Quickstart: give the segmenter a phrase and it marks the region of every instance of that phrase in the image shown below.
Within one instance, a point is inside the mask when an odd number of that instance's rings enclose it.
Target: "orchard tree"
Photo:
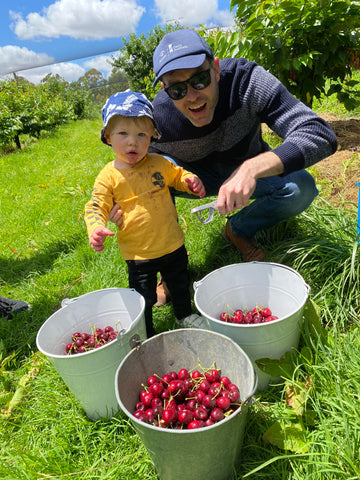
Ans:
[[[357,105],[359,98],[359,91],[354,88],[359,83],[353,76],[354,68],[359,67],[360,40],[360,1],[352,0],[293,0],[289,1],[269,0],[231,0],[231,9],[235,11],[240,33],[231,34],[226,44],[226,50],[237,49],[237,54],[257,62],[280,79],[294,95],[311,107],[314,98],[335,93],[347,109],[352,109]],[[212,36],[212,42],[221,54],[221,47],[225,47],[221,34]]]
[[[153,52],[165,34],[171,31],[181,28],[178,24],[173,25],[166,25],[165,30],[159,26],[155,26],[154,30],[148,33],[147,38],[143,33],[139,37],[134,34],[130,34],[129,40],[122,38],[124,45],[120,50],[120,55],[112,57],[112,65],[122,70],[126,76],[130,86],[133,91],[138,91],[146,95],[150,100],[154,97],[156,92],[160,87],[156,91],[152,86],[155,79],[153,71]]]

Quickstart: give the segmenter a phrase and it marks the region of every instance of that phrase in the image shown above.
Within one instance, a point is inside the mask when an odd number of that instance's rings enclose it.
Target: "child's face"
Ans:
[[[147,117],[128,117],[114,116],[110,121],[106,129],[105,136],[108,142],[111,146],[116,155],[117,160],[124,166],[133,166],[142,160],[146,155],[155,131],[152,121]]]

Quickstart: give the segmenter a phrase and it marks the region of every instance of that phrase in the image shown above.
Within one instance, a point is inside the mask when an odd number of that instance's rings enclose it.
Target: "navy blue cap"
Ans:
[[[102,109],[103,127],[101,134],[101,140],[106,144],[108,144],[104,134],[104,130],[111,118],[116,115],[131,117],[137,117],[146,116],[150,118],[154,124],[155,130],[154,138],[158,138],[160,137],[154,117],[154,110],[151,102],[142,93],[134,92],[128,89],[128,90],[122,92],[118,92],[109,97]]]
[[[195,30],[189,29],[183,29],[170,32],[164,36],[154,51],[153,60],[153,65],[156,78],[154,84],[154,87],[164,74],[175,70],[197,68],[204,62],[207,56],[213,59],[213,53],[209,45]]]

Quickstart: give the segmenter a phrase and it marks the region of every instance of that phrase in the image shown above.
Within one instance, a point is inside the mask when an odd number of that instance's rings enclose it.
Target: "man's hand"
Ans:
[[[117,228],[118,227],[119,229],[123,222],[123,213],[118,204],[115,204],[111,210],[109,214],[109,221],[116,224]]]
[[[256,187],[257,178],[263,178],[281,174],[284,170],[283,164],[278,156],[272,152],[265,152],[245,161],[238,167],[222,185],[219,190],[217,204],[219,213],[224,215],[247,206]]]
[[[103,251],[105,247],[104,248],[104,243],[107,236],[114,236],[113,232],[104,227],[99,227],[95,229],[90,238],[90,244],[94,251],[99,252]]]
[[[194,194],[199,196],[200,198],[204,197],[206,193],[205,188],[202,182],[198,177],[195,176],[190,178],[185,178],[185,182],[186,182],[189,188]]]

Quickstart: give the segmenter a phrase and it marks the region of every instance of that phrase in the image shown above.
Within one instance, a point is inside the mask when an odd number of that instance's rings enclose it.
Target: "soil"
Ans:
[[[319,162],[312,168],[311,172],[314,176],[321,187],[321,196],[330,202],[333,206],[344,205],[347,207],[357,206],[359,197],[359,186],[355,184],[360,183],[360,118],[347,118],[339,117],[331,114],[321,114],[320,116],[326,120],[333,129],[338,139],[338,149],[336,153],[324,160]]]

